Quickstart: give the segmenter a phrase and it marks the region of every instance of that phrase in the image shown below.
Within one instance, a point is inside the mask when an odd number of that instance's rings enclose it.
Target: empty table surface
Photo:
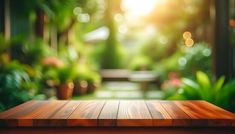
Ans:
[[[48,126],[46,127],[55,126],[62,126],[66,127],[75,126],[110,126],[114,127],[133,126],[149,126],[147,127],[156,126],[165,126],[169,127],[174,126],[197,126],[201,127],[222,126],[235,126],[235,115],[232,113],[216,106],[205,101],[169,101],[147,100],[87,100],[77,101],[73,100],[67,101],[50,101],[52,100],[44,101],[40,101],[32,100],[15,107],[4,112],[0,113],[0,127],[12,127],[25,126],[29,127]]]

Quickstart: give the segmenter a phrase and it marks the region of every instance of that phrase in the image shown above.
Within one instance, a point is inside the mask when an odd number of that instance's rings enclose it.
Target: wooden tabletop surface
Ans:
[[[20,105],[1,113],[0,114],[0,126],[3,127],[30,126],[34,127],[41,126],[113,126],[166,126],[170,127],[173,126],[198,126],[202,127],[209,126],[235,126],[235,116],[234,114],[216,106],[209,103],[205,101],[168,101],[146,100],[105,100],[69,101],[39,101],[33,100]]]

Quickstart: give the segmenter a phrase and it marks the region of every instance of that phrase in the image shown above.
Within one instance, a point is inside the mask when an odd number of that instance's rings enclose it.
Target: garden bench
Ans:
[[[86,100],[78,101],[74,100],[66,101],[39,101],[33,100],[15,107],[4,112],[0,113],[0,134],[13,134],[17,133],[22,134],[32,133],[37,134],[45,134],[49,133],[64,134],[109,134],[138,134],[142,133],[147,134],[194,134],[198,133],[215,134],[235,134],[235,115],[232,113],[216,106],[205,101],[169,101],[147,100]]]

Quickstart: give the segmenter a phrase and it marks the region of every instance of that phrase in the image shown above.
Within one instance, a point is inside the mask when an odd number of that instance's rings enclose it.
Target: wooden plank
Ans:
[[[11,126],[22,126],[20,125],[27,126],[31,126],[32,124],[32,119],[23,119],[28,117],[29,117],[29,116],[34,114],[36,110],[40,108],[41,106],[42,108],[45,103],[46,105],[45,101],[35,101],[35,104],[34,104],[30,106],[27,105],[27,106],[13,114],[12,115],[5,118],[5,122],[6,124],[4,125]]]
[[[175,104],[183,110],[186,114],[192,118],[191,123],[192,126],[209,126],[208,121],[211,120],[215,119],[215,115],[209,111],[205,111],[205,109],[199,108],[197,105],[193,104],[197,101],[174,101]]]
[[[74,111],[78,106],[80,103],[80,101],[69,101],[67,104],[60,109],[51,117],[50,118],[50,126],[67,126],[67,119]]]
[[[208,120],[208,125],[211,126],[229,126],[234,125],[234,114],[223,109],[216,106],[205,101],[197,101],[193,102],[189,102],[192,103],[198,107],[198,109],[201,109],[202,110],[201,114],[203,113],[207,113],[207,117],[213,119]]]
[[[29,107],[37,103],[36,102],[35,100],[31,100],[31,101],[26,102],[17,106],[10,109],[1,113],[0,114],[0,119],[3,119],[12,115],[22,110],[22,109],[26,109],[24,108]]]
[[[205,106],[206,107],[211,108],[209,109],[213,109],[214,113],[215,111],[217,115],[218,114],[220,117],[225,118],[232,119],[230,118],[234,119],[235,118],[235,114],[225,110],[217,106],[205,101],[199,101],[195,103],[199,103]]]
[[[109,100],[111,101],[107,101],[104,106],[98,118],[98,125],[101,126],[116,126],[117,115],[119,106],[119,101],[115,100]]]
[[[135,101],[131,100],[133,101],[122,100],[124,101],[120,101],[119,111],[118,112],[118,116],[117,125],[120,126],[151,126],[153,125],[152,120],[152,118],[146,105],[144,101],[137,100]]]
[[[42,112],[38,115],[33,118],[33,126],[52,126],[55,124],[50,124],[51,119],[50,118],[54,116],[62,107],[63,109],[63,105],[64,106],[70,101],[60,100],[61,101],[56,100],[58,101],[53,101],[53,105],[49,105],[51,106],[48,108],[44,108],[44,111]]]
[[[153,125],[156,126],[172,126],[172,119],[165,109],[162,106],[159,101],[153,100],[148,100],[150,101],[146,101],[146,104],[148,108],[153,119],[152,118],[153,122]]]
[[[68,126],[98,126],[98,117],[105,103],[105,101],[91,100],[87,101],[81,101],[80,105],[76,108],[74,112],[69,116],[67,123]]]
[[[49,127],[56,126],[63,126],[65,127],[74,126],[144,126],[191,126],[208,127],[215,126],[232,127],[235,123],[235,114],[218,107],[205,101],[160,101],[150,100],[146,101],[140,100],[112,100],[106,101],[91,100],[87,101],[30,101],[16,107],[8,110],[0,114],[0,126],[31,126],[29,127],[38,126],[45,126]]]
[[[32,112],[25,114],[27,115],[22,115],[17,117],[18,121],[18,126],[33,126],[33,122],[34,118],[42,113],[44,113],[54,106],[55,105],[57,104],[57,101],[37,101],[43,105],[36,107]]]
[[[173,125],[176,126],[190,126],[191,124],[191,118],[182,110],[172,101],[160,101],[160,103],[165,109],[169,115],[170,115],[173,120]]]
[[[6,118],[10,117],[10,116],[15,114],[24,109],[28,107],[32,107],[31,106],[36,104],[36,101],[32,101],[34,100],[30,101],[29,101],[17,106],[10,109],[1,113],[0,114],[0,125],[3,126],[7,126],[8,123],[6,122],[8,122]]]

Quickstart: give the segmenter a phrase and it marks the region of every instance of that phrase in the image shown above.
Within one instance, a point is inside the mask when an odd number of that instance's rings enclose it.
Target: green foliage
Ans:
[[[33,89],[34,85],[30,79],[30,78],[26,71],[25,70],[24,66],[16,62],[12,62],[8,64],[2,67],[1,66],[0,77],[0,106],[1,110],[7,109],[14,106],[24,102],[30,99],[32,99],[35,94],[35,90]]]
[[[77,52],[75,47],[71,46],[61,46],[58,52],[58,56],[60,60],[61,59],[65,64],[72,64],[78,61],[78,52]]]
[[[59,84],[65,83],[72,82],[74,78],[74,68],[72,67],[67,66],[63,67],[55,69],[56,73],[56,75],[55,79],[58,85]]]
[[[205,100],[209,102],[213,103],[219,106],[233,111],[235,110],[234,107],[235,106],[234,99],[232,99],[235,94],[235,80],[229,81],[231,82],[224,83],[225,81],[225,77],[220,77],[217,81],[213,83],[208,76],[208,75],[203,72],[199,71],[196,74],[196,81],[187,78],[183,78],[182,80],[183,86],[173,95],[168,98],[169,99],[178,99],[197,100]]]
[[[185,47],[181,48],[182,55],[178,60],[179,70],[183,76],[187,76],[189,74],[193,74],[197,72],[198,70],[202,70],[209,74],[211,74],[211,70],[210,66],[212,61],[211,60],[211,49],[208,44],[204,42],[202,42],[194,44],[194,46],[190,48]],[[183,64],[182,60],[185,60],[186,62],[187,63]],[[182,62],[181,64],[179,63]]]
[[[165,79],[167,74],[172,71],[179,72],[183,77],[194,78],[194,74],[199,70],[203,70],[205,72],[209,74],[211,74],[211,67],[210,69],[211,61],[211,49],[208,45],[208,44],[204,42],[199,42],[201,43],[195,43],[193,47],[189,47],[183,46],[179,47],[178,51],[177,51],[171,56],[162,60],[161,61],[156,63],[155,72],[161,75],[161,77]]]
[[[101,68],[108,69],[115,69],[122,68],[123,66],[124,51],[123,48],[122,44],[119,43],[117,39],[117,31],[115,22],[113,16],[113,6],[114,6],[112,2],[111,1],[107,1],[107,6],[105,14],[106,15],[105,18],[106,26],[107,26],[109,30],[109,34],[108,39],[107,39],[102,51],[101,56]]]
[[[219,94],[216,99],[216,103],[214,104],[218,104],[217,105],[227,109],[231,111],[235,112],[235,102],[234,98],[235,94],[235,80],[233,80],[229,82],[225,85],[223,87],[220,92],[217,93]]]
[[[75,17],[73,13],[73,10],[76,6],[78,1],[74,0],[55,0],[57,1],[52,0],[48,1],[49,0],[41,0],[43,1],[39,1],[37,5],[47,14],[49,18],[51,23],[52,23],[57,27],[59,31],[62,31],[66,29],[73,19],[70,19]]]
[[[108,41],[107,44],[105,44],[102,51],[100,57],[101,55],[100,61],[101,59],[101,68],[106,69],[114,69],[123,68],[123,64],[124,60],[123,62],[124,55],[123,46],[120,44],[118,44],[112,41]],[[111,40],[113,39],[109,39],[107,40]],[[111,44],[112,43],[114,44]]]
[[[151,60],[158,61],[164,59],[162,58],[170,57],[168,56],[174,53],[169,51],[171,50],[170,49],[176,50],[178,49],[173,49],[175,46],[176,45],[169,42],[165,43],[161,43],[160,39],[155,37],[156,36],[152,37],[143,43],[142,46],[141,50],[140,50],[142,55],[148,56]]]
[[[87,65],[83,64],[80,64],[75,67],[75,71],[74,73],[75,75],[74,80],[77,81],[85,80],[85,81],[93,83],[99,83],[101,82],[101,78],[98,72],[91,70]]]
[[[41,62],[41,60],[47,56],[52,54],[54,52],[49,48],[48,44],[44,43],[43,40],[39,39],[35,39],[37,40],[31,42],[27,42],[24,46],[24,55],[20,57],[22,58],[24,63],[31,65],[33,65]]]
[[[49,55],[53,54],[53,50],[50,49],[48,45],[41,39],[36,39],[32,41],[22,42],[24,41],[18,41],[14,43],[12,43],[9,47],[11,54],[11,56],[13,60],[17,60],[21,62],[22,63],[30,65],[34,65],[41,62],[42,59]]]
[[[2,53],[6,51],[9,46],[9,43],[5,40],[4,35],[0,33],[0,53]]]
[[[131,62],[129,66],[130,69],[133,70],[137,71],[138,70],[152,70],[153,63],[150,58],[149,58],[146,56],[137,56],[139,57],[135,57]]]

